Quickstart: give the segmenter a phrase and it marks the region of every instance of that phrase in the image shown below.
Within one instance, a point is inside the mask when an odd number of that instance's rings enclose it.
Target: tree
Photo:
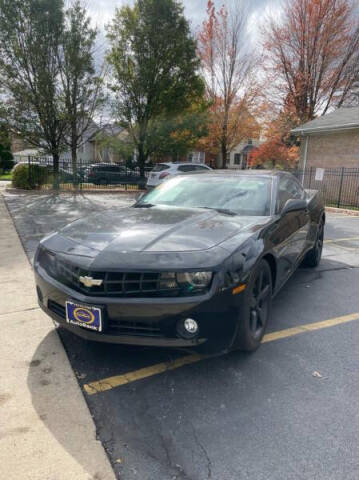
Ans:
[[[299,158],[299,150],[296,139],[291,134],[291,130],[299,125],[300,121],[296,115],[295,108],[289,95],[287,98],[283,107],[277,116],[273,119],[273,111],[267,112],[267,118],[269,118],[268,122],[263,122],[265,127],[263,132],[267,140],[253,151],[250,156],[250,163],[254,166],[264,166],[270,168],[278,167],[287,168],[292,168],[296,166]],[[267,106],[268,110],[271,107]]]
[[[59,157],[63,144],[65,127],[64,114],[61,102],[61,94],[58,84],[59,67],[57,62],[59,45],[61,41],[63,24],[63,5],[62,0],[0,0],[0,80],[7,96],[7,104],[6,113],[11,129],[33,145],[42,149],[53,156],[54,166],[54,186],[58,188],[58,179]]]
[[[66,142],[71,152],[73,176],[76,182],[77,162],[77,151],[86,139],[86,135],[93,123],[93,118],[97,110],[103,105],[104,99],[102,87],[102,79],[96,75],[94,64],[94,46],[97,34],[97,30],[90,27],[90,20],[85,9],[79,0],[75,0],[73,4],[65,13],[65,25],[62,38],[62,43],[59,52],[59,65],[65,106],[67,127],[66,134]]]
[[[213,1],[209,0],[207,6],[207,18],[203,23],[202,29],[198,37],[198,50],[202,63],[203,75],[205,79],[207,99],[210,103],[211,126],[208,141],[212,149],[221,151],[222,168],[226,168],[227,153],[243,139],[243,130],[249,131],[244,125],[250,117],[249,111],[253,105],[258,92],[254,74],[255,56],[245,39],[245,34],[247,19],[243,3],[238,0],[235,11],[229,12],[224,6],[217,12]]]
[[[175,0],[137,0],[132,8],[128,6],[116,10],[115,18],[107,30],[110,43],[108,61],[111,67],[113,80],[111,86],[114,93],[114,111],[121,125],[127,129],[137,151],[141,175],[144,175],[145,161],[153,151],[153,132],[159,119],[171,118],[185,110],[203,96],[203,83],[197,72],[199,61],[196,54],[196,44],[190,33],[189,25],[183,14],[183,7]]]
[[[168,156],[177,161],[199,145],[200,140],[208,134],[207,123],[207,114],[205,105],[194,105],[189,109],[176,116],[160,119],[154,124],[154,129],[150,133],[150,137],[149,141],[152,145],[152,149],[158,158]]]
[[[297,162],[299,155],[299,148],[294,145],[289,147],[277,137],[269,139],[251,152],[249,159],[251,166],[256,167],[260,166],[267,168],[294,168]]]
[[[358,52],[359,48],[359,24],[354,1],[350,0],[286,0],[280,20],[270,20],[264,31],[265,37],[265,48],[268,52],[267,64],[269,75],[268,85],[275,85],[281,100],[289,95],[292,99],[296,114],[302,123],[312,119],[319,114],[325,114],[331,106],[340,107],[349,95],[359,72]]]
[[[157,118],[150,123],[147,133],[147,144],[149,151],[153,152],[153,158],[160,159],[167,156],[177,160],[199,145],[199,140],[208,133],[207,126],[207,116],[204,104],[196,104],[180,114],[174,115],[169,118],[165,116]],[[120,158],[125,159],[130,167],[134,162],[134,154],[136,150],[136,146],[131,137],[125,129],[115,135],[105,132],[98,135],[97,139],[101,147],[108,148],[119,154]]]

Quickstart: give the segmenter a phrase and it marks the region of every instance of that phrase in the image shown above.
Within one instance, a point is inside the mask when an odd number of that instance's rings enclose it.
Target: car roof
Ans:
[[[254,169],[248,170],[222,169],[218,169],[214,170],[212,169],[205,172],[206,175],[217,176],[228,176],[232,177],[235,176],[270,177],[291,176],[293,175],[289,172],[278,170],[268,170]]]
[[[246,170],[228,169],[216,169],[218,170],[213,170],[209,173],[213,175],[227,175],[225,174],[232,176],[232,175],[243,176],[274,176],[287,175],[290,173],[278,170],[273,170],[251,169]]]
[[[94,167],[109,166],[123,166],[121,167],[125,166],[120,164],[114,163],[107,163],[104,162],[100,163],[87,165],[90,167]]]
[[[153,166],[159,165],[176,166],[189,165],[193,165],[198,166],[196,165],[208,167],[207,165],[202,163],[188,162],[160,162],[158,163],[157,163]]]

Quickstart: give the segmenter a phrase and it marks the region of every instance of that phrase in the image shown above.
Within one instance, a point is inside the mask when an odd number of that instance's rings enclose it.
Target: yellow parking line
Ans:
[[[120,375],[110,377],[89,383],[84,385],[84,390],[90,395],[102,392],[108,390],[149,377],[168,371],[176,369],[186,365],[198,362],[210,357],[202,355],[194,354],[182,357],[173,361],[159,363],[154,365]],[[290,337],[310,331],[314,331],[335,326],[357,320],[359,320],[359,312],[323,321],[302,325],[266,334],[261,342],[266,343],[281,339]]]
[[[346,237],[348,238],[332,239],[324,240],[324,242],[325,244],[332,243],[342,242],[346,241],[359,240],[359,237]]]
[[[206,356],[195,354],[182,357],[173,361],[160,363],[124,374],[89,383],[84,385],[85,391],[90,395],[117,387],[126,384],[171,370],[181,367],[185,365],[197,362],[207,358]]]

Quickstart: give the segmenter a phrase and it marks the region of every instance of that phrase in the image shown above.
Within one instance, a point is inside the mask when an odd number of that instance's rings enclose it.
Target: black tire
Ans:
[[[316,241],[314,246],[306,255],[303,260],[302,264],[307,267],[313,268],[317,267],[320,263],[322,254],[324,235],[324,223],[322,219],[318,226],[317,236]]]
[[[272,276],[270,266],[266,260],[261,260],[253,272],[248,283],[246,288],[242,306],[239,310],[238,315],[238,328],[236,338],[232,349],[238,349],[247,352],[254,352],[260,345],[263,337],[270,317],[272,304]]]

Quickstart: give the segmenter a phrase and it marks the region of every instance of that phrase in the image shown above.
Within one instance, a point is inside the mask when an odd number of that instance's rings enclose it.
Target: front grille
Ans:
[[[161,330],[160,325],[156,322],[143,322],[133,321],[135,322],[118,320],[111,319],[108,323],[108,328],[106,329],[106,333],[117,335],[137,336],[156,337],[163,337],[163,334]],[[66,318],[66,312],[65,307],[50,299],[48,301],[48,309],[53,312],[60,317],[64,319]]]
[[[42,249],[39,254],[38,261],[42,268],[53,278],[65,285],[81,293],[91,296],[136,297],[164,297],[191,296],[200,293],[204,291],[186,291],[177,284],[175,273],[157,272],[143,272],[139,273],[131,272],[106,272],[90,271],[74,265],[44,249]],[[96,286],[86,287],[80,280],[80,276],[87,277],[91,277],[96,280],[102,280],[101,286]]]
[[[110,321],[109,325],[109,329],[115,334],[117,333],[121,335],[137,336],[156,337],[163,337],[161,330],[158,323],[154,323],[152,322],[148,323],[140,322],[120,321],[118,322]]]

